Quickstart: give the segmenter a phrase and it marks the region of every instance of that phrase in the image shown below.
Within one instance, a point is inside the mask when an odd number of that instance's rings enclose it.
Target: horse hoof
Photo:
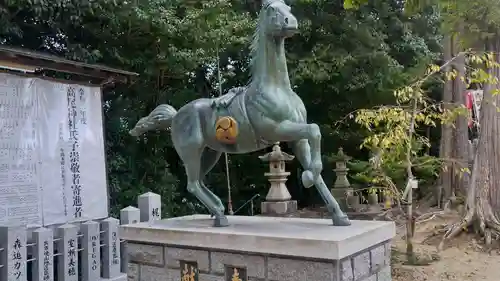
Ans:
[[[350,226],[351,224],[351,222],[347,216],[348,215],[343,214],[341,215],[333,215],[332,217],[333,225],[336,226]]]
[[[307,170],[302,173],[302,184],[303,184],[305,188],[309,188],[314,185],[314,176],[312,172],[308,170]]]
[[[223,216],[216,216],[214,220],[214,227],[224,227],[229,226],[229,224],[228,220],[226,216],[222,215]]]

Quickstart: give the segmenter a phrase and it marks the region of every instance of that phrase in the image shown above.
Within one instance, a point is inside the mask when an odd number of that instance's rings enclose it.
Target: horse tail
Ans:
[[[138,121],[133,129],[129,131],[129,134],[133,136],[139,136],[147,132],[147,131],[163,129],[167,129],[171,126],[172,120],[177,113],[177,110],[173,107],[169,105],[165,104],[161,104],[154,109],[148,116],[143,117]]]

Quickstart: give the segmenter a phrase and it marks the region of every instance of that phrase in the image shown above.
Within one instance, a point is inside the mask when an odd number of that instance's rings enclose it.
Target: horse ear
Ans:
[[[276,0],[262,0],[262,5],[260,6],[265,7],[269,5]]]
[[[284,3],[291,2],[291,0],[286,1],[284,0],[262,0],[262,5],[260,6],[265,7],[273,3],[274,2],[282,2]]]

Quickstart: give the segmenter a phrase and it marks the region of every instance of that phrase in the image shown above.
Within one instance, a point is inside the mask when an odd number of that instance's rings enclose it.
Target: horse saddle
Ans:
[[[226,108],[229,106],[236,96],[240,94],[245,92],[247,88],[245,87],[237,87],[230,89],[227,93],[219,97],[213,99],[211,106],[213,108],[219,109],[222,108]]]

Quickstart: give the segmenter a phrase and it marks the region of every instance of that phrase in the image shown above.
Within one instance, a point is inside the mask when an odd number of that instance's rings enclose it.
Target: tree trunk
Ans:
[[[441,173],[439,181],[439,187],[442,192],[439,197],[443,200],[440,205],[445,209],[449,208],[449,203],[455,201],[455,197],[457,193],[465,194],[466,190],[469,185],[469,175],[462,172],[464,168],[468,167],[469,158],[468,129],[467,116],[459,115],[454,122],[454,131],[451,125],[443,123],[440,148],[440,158],[447,160],[446,167]],[[447,35],[444,44],[444,59],[446,62],[456,57],[453,64],[453,68],[457,71],[458,75],[454,80],[445,82],[443,94],[443,100],[444,108],[448,110],[452,110],[465,104],[465,84],[461,79],[466,76],[465,65],[465,55],[459,55],[462,49],[456,36],[451,35]],[[445,70],[449,72],[450,68]]]
[[[500,140],[499,136],[500,132],[500,121],[496,106],[500,104],[500,95],[494,95],[492,94],[500,88],[498,84],[485,84],[483,91],[484,96],[481,106],[479,140],[476,152],[472,174],[471,184],[467,191],[466,212],[462,220],[458,223],[452,226],[446,233],[440,246],[441,249],[444,241],[454,236],[471,225],[477,226],[480,234],[484,235],[486,244],[490,244],[493,236],[500,237]],[[493,52],[495,55],[495,62],[500,63],[499,55],[500,49],[500,36],[486,44],[486,50]],[[488,73],[492,76],[500,78],[500,71],[498,67],[488,68]]]
[[[470,181],[470,175],[467,173],[463,173],[463,168],[468,168],[469,159],[468,116],[464,115],[458,115],[455,121],[455,127],[453,139],[453,157],[455,162],[453,172],[453,185],[455,194],[461,194],[465,195]],[[465,54],[459,55],[459,54],[463,49],[460,45],[458,38],[454,35],[453,40],[453,56],[458,56],[455,61],[454,66],[459,75],[453,82],[453,99],[455,107],[460,107],[465,105],[466,101],[465,90],[466,92],[466,86],[462,79],[466,78],[465,61]]]
[[[439,207],[444,207],[452,195],[452,174],[449,165],[446,166],[440,173],[438,188],[439,188],[437,199]],[[452,126],[448,124],[443,124],[441,128],[440,153],[440,158],[449,161],[452,157]],[[444,85],[443,96],[443,106],[445,110],[451,110],[451,106],[453,101],[453,81],[446,81]],[[451,35],[446,35],[444,42],[444,61],[447,62],[452,59],[453,55]],[[446,67],[445,71],[447,72],[451,71],[451,67]]]

